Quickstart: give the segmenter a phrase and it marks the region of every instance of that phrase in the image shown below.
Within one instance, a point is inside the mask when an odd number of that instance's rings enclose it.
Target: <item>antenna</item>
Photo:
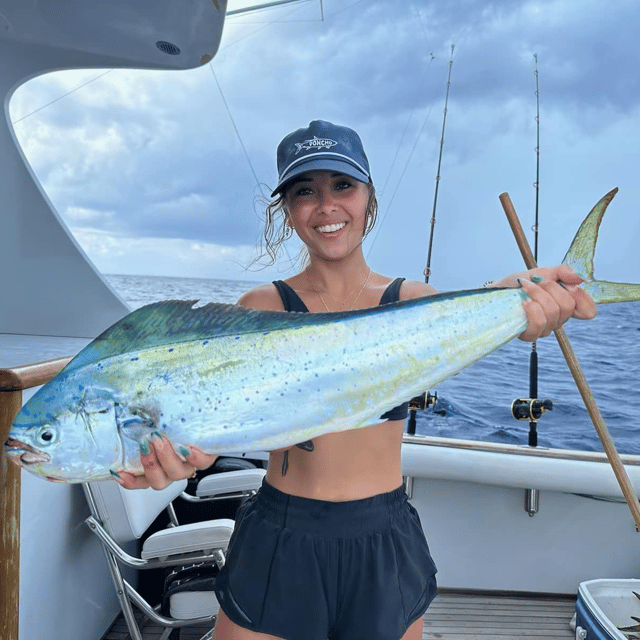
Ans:
[[[430,222],[431,226],[426,267],[424,271],[425,283],[428,283],[431,272],[430,266],[431,262],[432,249],[436,219],[436,211],[438,191],[440,179],[441,166],[443,151],[446,120],[451,79],[453,61],[454,43],[451,46],[451,55],[449,63],[449,69],[446,92],[441,139],[440,146],[436,180],[432,216]]]

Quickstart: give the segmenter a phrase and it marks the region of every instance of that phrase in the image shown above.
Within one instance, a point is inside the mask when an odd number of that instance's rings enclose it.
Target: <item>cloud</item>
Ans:
[[[72,229],[74,235],[101,272],[111,274],[127,274],[221,278],[256,280],[255,273],[246,270],[254,253],[254,247],[249,245],[237,245],[233,247],[211,243],[186,240],[182,238],[132,237],[118,235],[87,227],[77,227]]]
[[[422,272],[425,239],[406,229],[426,231],[433,196],[451,44],[455,44],[439,205],[443,220],[449,216],[458,222],[439,237],[464,236],[458,243],[471,250],[477,235],[492,243],[493,236],[474,225],[495,215],[496,194],[508,189],[528,203],[535,177],[535,83],[533,54],[538,53],[540,87],[543,179],[545,207],[565,210],[595,202],[603,193],[583,195],[592,185],[617,180],[622,190],[636,187],[633,169],[639,159],[633,145],[640,90],[634,70],[640,64],[635,38],[639,21],[636,0],[619,0],[615,10],[598,0],[584,0],[579,7],[559,0],[524,1],[438,0],[430,2],[383,0],[352,1],[324,0],[325,21],[320,22],[317,2],[311,2],[229,19],[214,64],[184,72],[115,71],[61,72],[33,80],[18,90],[10,106],[14,121],[84,84],[83,87],[15,125],[28,158],[52,201],[90,255],[106,256],[108,246],[124,261],[120,246],[134,252],[146,273],[162,267],[157,247],[167,250],[172,269],[193,269],[189,257],[183,263],[176,252],[193,252],[192,246],[214,247],[201,264],[218,266],[225,255],[231,262],[256,240],[261,225],[259,196],[275,183],[275,147],[285,134],[317,117],[353,126],[363,138],[379,191],[384,220],[371,253],[382,271]],[[398,259],[397,246],[417,245]],[[607,156],[607,168],[595,160]]]

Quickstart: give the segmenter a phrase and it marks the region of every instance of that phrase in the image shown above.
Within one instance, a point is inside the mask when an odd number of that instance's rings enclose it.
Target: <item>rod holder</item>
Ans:
[[[531,518],[539,512],[539,490],[535,489],[525,489],[525,495],[524,506],[525,510]]]

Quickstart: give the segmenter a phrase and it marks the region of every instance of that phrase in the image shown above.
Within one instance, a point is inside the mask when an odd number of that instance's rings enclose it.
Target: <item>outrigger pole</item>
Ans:
[[[640,531],[640,504],[606,425],[580,365],[564,329],[560,328],[554,332],[565,359],[603,446],[605,452],[631,512],[635,521],[637,530]],[[527,241],[508,193],[502,193],[499,198],[519,247],[527,268],[532,270],[538,266],[530,247]]]

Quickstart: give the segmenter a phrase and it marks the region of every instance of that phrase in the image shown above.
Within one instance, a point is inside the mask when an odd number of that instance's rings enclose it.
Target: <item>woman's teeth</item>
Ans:
[[[346,223],[342,223],[334,224],[318,227],[317,228],[318,231],[322,233],[328,233],[337,231],[341,229],[345,226]]]

